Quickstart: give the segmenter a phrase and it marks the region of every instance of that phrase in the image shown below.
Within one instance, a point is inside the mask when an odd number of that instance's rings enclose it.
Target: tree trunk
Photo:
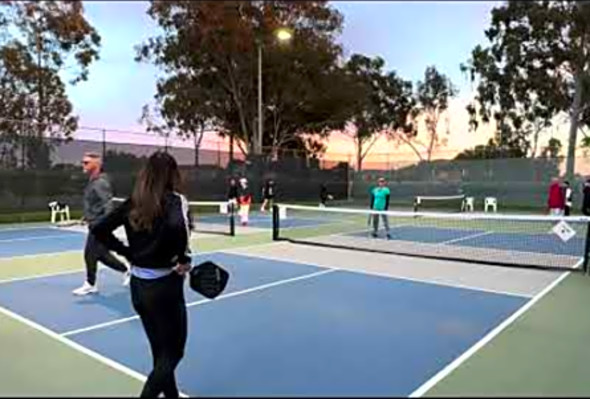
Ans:
[[[579,125],[579,117],[581,105],[583,87],[582,86],[582,79],[581,72],[578,72],[574,77],[575,90],[571,113],[570,114],[570,124],[569,137],[568,150],[566,164],[566,178],[572,180],[573,180],[575,171],[575,154],[577,139],[577,133]]]
[[[233,174],[234,154],[234,136],[233,131],[231,134],[230,132],[229,152],[229,165],[230,173]]]
[[[200,140],[198,139],[196,134],[193,135],[194,141],[194,166],[197,167],[199,166],[199,156]]]
[[[356,169],[358,172],[362,171],[363,156],[362,151],[363,144],[361,140],[357,139],[356,148],[357,146],[357,156]]]

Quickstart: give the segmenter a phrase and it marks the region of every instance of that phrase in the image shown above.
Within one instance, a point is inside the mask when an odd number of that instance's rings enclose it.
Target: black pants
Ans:
[[[141,393],[141,397],[157,397],[162,392],[167,398],[179,396],[174,373],[177,366],[183,357],[187,336],[187,315],[183,287],[184,278],[174,272],[169,275],[161,278],[150,280],[137,278],[133,276],[130,283],[132,303],[141,320],[150,344],[153,360],[153,370],[149,375]]]
[[[98,261],[115,270],[122,272],[126,272],[128,269],[125,264],[120,261],[113,255],[109,251],[103,244],[99,242],[93,234],[89,232],[87,238],[84,253],[84,257],[86,265],[87,277],[87,282],[92,285],[96,284],[97,265]]]
[[[565,207],[564,205],[564,216],[570,216],[571,208],[571,207],[566,205]]]

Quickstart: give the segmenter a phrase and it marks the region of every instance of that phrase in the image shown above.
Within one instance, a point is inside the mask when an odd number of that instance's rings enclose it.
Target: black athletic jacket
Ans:
[[[237,185],[231,186],[230,184],[228,191],[228,200],[237,199],[238,197],[238,187]]]
[[[584,192],[583,198],[582,213],[587,216],[590,216],[590,185],[586,184],[584,188],[583,194]]]
[[[191,220],[188,203],[185,197],[179,194],[169,193],[165,196],[163,205],[164,209],[162,217],[156,219],[152,231],[134,231],[129,222],[129,214],[131,207],[131,203],[129,199],[99,221],[92,227],[91,231],[96,237],[101,242],[109,249],[127,258],[132,265],[140,267],[153,269],[174,267],[179,263],[187,264],[191,261],[189,241],[190,240]],[[128,245],[123,244],[120,240],[113,235],[113,231],[123,224],[127,235]]]

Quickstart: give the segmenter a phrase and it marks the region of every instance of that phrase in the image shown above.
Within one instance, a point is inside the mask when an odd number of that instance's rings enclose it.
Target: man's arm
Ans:
[[[113,195],[111,185],[105,178],[101,178],[95,182],[94,190],[101,203],[103,206],[103,210],[104,214],[108,214],[113,210],[114,206],[112,199]]]

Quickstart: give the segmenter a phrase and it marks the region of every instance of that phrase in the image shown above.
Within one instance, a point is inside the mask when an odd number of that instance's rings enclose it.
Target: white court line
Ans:
[[[234,250],[224,251],[227,253],[254,258],[261,258],[286,263],[303,264],[301,265],[329,268],[332,270],[342,271],[366,275],[370,275],[388,278],[408,281],[435,285],[439,286],[464,289],[489,293],[516,297],[530,299],[532,295],[521,294],[510,292],[470,286],[461,284],[449,283],[428,280],[388,274],[375,271],[371,271],[356,269],[341,268],[334,266],[320,266],[316,264],[312,264],[302,261],[290,259],[285,259],[278,257],[268,255],[250,254],[237,252],[241,248],[237,248]],[[393,255],[408,258],[407,256],[399,255]]]
[[[11,278],[0,280],[0,285],[5,284],[22,281],[30,280],[40,278],[55,277],[68,274],[81,273],[86,271],[82,269],[78,268],[74,270],[74,269],[57,272],[51,273],[39,274],[28,276]]]
[[[336,271],[336,269],[325,269],[320,271],[291,278],[277,281],[226,294],[220,296],[213,300],[209,299],[204,299],[186,304],[187,309],[188,308],[220,300],[253,292],[259,291],[273,287],[282,285],[297,281],[308,279]],[[66,337],[82,333],[96,330],[120,324],[139,319],[139,316],[131,316],[129,317],[115,320],[98,324],[91,326],[69,331],[61,334],[61,336]]]
[[[38,229],[59,229],[55,226],[50,224],[38,224],[40,225],[26,226],[20,226],[12,225],[15,227],[0,227],[0,233],[4,231],[22,231]]]
[[[83,249],[82,247],[81,249],[62,251],[51,252],[35,254],[23,255],[19,255],[7,257],[0,257],[0,263],[6,261],[21,259],[35,258],[45,256],[54,256],[58,255],[76,253],[80,253]]]
[[[39,236],[26,237],[9,239],[0,240],[0,243],[5,243],[21,241],[28,241],[45,239],[56,238],[61,238],[65,236],[79,236],[83,233],[71,232],[63,232],[65,233],[51,235]]]
[[[445,241],[438,243],[438,245],[445,245],[465,240],[483,236],[488,235],[494,233],[493,231],[487,231],[485,232],[472,234],[467,236],[462,237]]]
[[[568,276],[571,272],[569,271],[562,274],[555,280],[519,309],[466,351],[446,366],[409,395],[410,398],[414,398],[421,397],[431,389],[438,383],[450,374],[479,350],[482,348],[513,323],[548,293],[552,290]]]
[[[145,382],[148,378],[146,376],[134,370],[100,354],[69,339],[61,336],[55,332],[45,327],[19,315],[3,307],[0,307],[0,313],[1,313],[29,327],[46,335],[63,344],[100,362],[141,382]],[[187,394],[181,394],[185,397],[189,397]]]

